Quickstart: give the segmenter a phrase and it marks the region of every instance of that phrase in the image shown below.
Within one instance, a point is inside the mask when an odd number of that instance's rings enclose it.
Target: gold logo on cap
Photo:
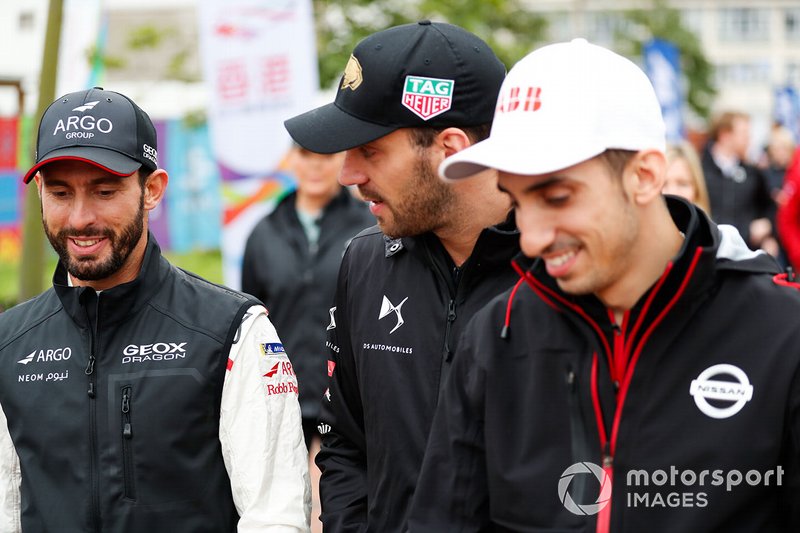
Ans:
[[[354,91],[360,86],[363,81],[362,68],[359,62],[355,56],[351,55],[344,71],[342,82],[341,89],[349,88]]]

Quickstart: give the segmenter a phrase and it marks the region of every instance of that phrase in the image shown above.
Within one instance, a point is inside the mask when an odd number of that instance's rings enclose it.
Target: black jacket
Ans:
[[[268,308],[270,316],[292,361],[299,385],[299,397],[303,418],[317,419],[319,412],[319,405],[327,384],[325,338],[330,319],[329,311],[334,297],[337,273],[347,244],[358,232],[374,224],[374,218],[363,203],[355,198],[343,187],[339,194],[325,208],[319,221],[320,233],[316,248],[310,246],[295,208],[296,193],[290,194],[279,203],[274,210],[256,225],[246,243],[242,271],[242,290],[260,299]]]
[[[328,401],[323,403],[320,428],[324,435],[317,463],[323,471],[321,481],[322,520],[326,531],[371,531],[385,533],[403,530],[416,483],[442,379],[456,346],[456,339],[469,319],[492,298],[514,283],[516,276],[509,262],[519,249],[517,232],[511,224],[482,231],[471,256],[456,275],[451,262],[439,240],[434,235],[388,240],[376,227],[361,233],[350,244],[340,270],[335,307],[335,328],[329,331],[332,373]]]
[[[139,277],[132,281],[98,293],[87,287],[67,287],[65,269],[60,263],[53,278],[54,288],[0,315],[0,401],[21,466],[21,524],[25,532],[212,532],[235,531],[238,518],[219,441],[220,400],[228,355],[243,314],[255,301],[173,267],[163,257],[151,233]]]
[[[685,234],[684,247],[659,279],[617,326],[598,298],[563,294],[538,261],[529,269],[519,268],[522,279],[516,291],[497,298],[470,322],[439,404],[409,522],[411,532],[522,531],[604,531],[596,525],[608,516],[612,532],[800,531],[800,293],[775,274],[776,265],[766,254],[750,252],[735,232],[717,227],[695,206],[669,199],[670,210],[677,225]],[[757,470],[762,482],[727,487],[727,478]],[[627,360],[627,370],[619,373],[610,369],[620,360]],[[610,474],[612,493],[601,492],[600,480],[607,481]]]
[[[763,172],[756,167],[745,163],[740,163],[735,177],[725,176],[712,157],[709,144],[703,152],[701,162],[709,196],[712,219],[721,224],[730,224],[736,227],[747,243],[750,245],[749,226],[752,221],[759,218],[769,218],[774,224],[775,210],[775,205],[772,199],[767,179]]]

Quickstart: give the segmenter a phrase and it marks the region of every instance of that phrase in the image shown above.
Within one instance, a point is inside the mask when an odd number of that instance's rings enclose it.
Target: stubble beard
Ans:
[[[439,179],[429,160],[424,157],[424,152],[421,152],[414,167],[414,178],[407,186],[405,193],[390,209],[393,216],[391,221],[377,221],[385,235],[393,238],[406,237],[420,235],[427,232],[435,231],[445,225],[451,216],[451,211],[456,204],[456,195],[450,187]]]

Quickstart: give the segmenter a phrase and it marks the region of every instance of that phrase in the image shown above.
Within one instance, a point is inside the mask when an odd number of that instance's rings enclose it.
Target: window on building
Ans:
[[[730,42],[745,41],[750,42],[763,41],[767,41],[770,35],[769,26],[769,10],[765,9],[745,8],[737,9],[724,9],[720,11],[720,40]]]
[[[31,11],[23,11],[19,13],[18,24],[19,30],[24,31],[29,31],[34,29],[34,13]]]
[[[800,41],[800,8],[790,8],[785,11],[784,18],[785,32],[787,40],[796,42]]]
[[[703,26],[703,10],[699,9],[686,9],[681,11],[682,22],[694,33],[698,36],[702,34]]]
[[[585,24],[586,36],[589,41],[599,45],[608,46],[613,45],[615,38],[615,33],[619,32],[622,33],[629,29],[630,25],[629,21],[623,18],[622,14],[607,12],[590,12],[586,14]]]
[[[771,79],[771,68],[769,60],[745,63],[730,63],[717,65],[716,70],[716,80],[718,85],[727,84],[736,84],[740,85],[751,84],[760,84],[769,83]]]

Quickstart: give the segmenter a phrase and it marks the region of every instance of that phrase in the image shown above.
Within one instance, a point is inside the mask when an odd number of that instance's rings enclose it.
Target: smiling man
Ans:
[[[294,372],[261,303],[172,266],[163,256],[148,226],[149,213],[162,201],[169,178],[158,165],[156,131],[147,114],[123,94],[95,88],[62,96],[48,107],[39,126],[36,164],[25,174],[24,182],[34,180],[39,192],[44,230],[59,259],[51,290],[0,315],[0,408],[0,530],[5,531],[153,531],[190,532],[305,531],[309,530],[310,490]]]
[[[457,184],[442,183],[435,172],[443,159],[486,137],[494,111],[494,102],[506,69],[485,42],[457,25],[422,21],[377,32],[359,43],[348,61],[335,102],[286,121],[286,127],[297,143],[311,151],[323,153],[346,151],[339,183],[357,187],[379,224],[354,237],[343,258],[328,333],[330,387],[321,411],[322,448],[316,459],[322,471],[320,487],[323,523],[326,531],[376,531],[388,533],[403,532],[441,383],[445,378],[461,330],[477,310],[515,281],[510,259],[518,252],[518,233],[509,218],[510,204],[507,195],[498,190],[493,170]]]
[[[665,176],[665,129],[655,92],[645,74],[630,60],[579,39],[535,50],[512,68],[501,89],[490,138],[447,158],[439,169],[444,177],[457,181],[488,169],[498,169],[498,186],[512,196],[525,257],[516,261],[520,284],[482,309],[467,326],[435,416],[409,523],[410,532],[473,531],[570,531],[625,532],[798,531],[800,521],[800,295],[765,252],[751,252],[733,227],[716,225],[696,205],[661,194]]]

